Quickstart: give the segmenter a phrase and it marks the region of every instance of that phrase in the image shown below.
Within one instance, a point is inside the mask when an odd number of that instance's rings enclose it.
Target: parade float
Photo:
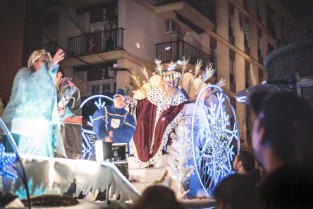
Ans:
[[[107,155],[106,150],[96,137],[92,129],[92,116],[87,120],[87,125],[82,128],[83,146],[82,152],[84,160],[78,160],[21,155],[15,149],[15,154],[8,154],[1,148],[1,156],[0,173],[2,177],[2,192],[14,192],[20,188],[31,184],[29,191],[30,197],[37,188],[50,195],[62,195],[70,189],[71,185],[75,184],[73,195],[77,197],[82,193],[91,200],[95,200],[98,193],[105,193],[105,198],[106,203],[114,201],[124,202],[134,202],[145,188],[152,185],[159,184],[172,188],[176,193],[178,199],[183,202],[203,198],[209,199],[209,205],[214,205],[214,201],[211,197],[215,186],[224,178],[233,173],[231,165],[234,155],[238,153],[240,148],[240,143],[236,120],[236,115],[227,96],[222,89],[225,81],[214,82],[214,76],[215,71],[212,65],[203,67],[200,59],[194,67],[190,65],[188,59],[183,58],[175,63],[169,63],[166,68],[160,61],[156,61],[155,73],[151,76],[147,74],[147,69],[143,66],[141,70],[146,80],[141,82],[136,74],[131,75],[138,87],[130,99],[128,110],[137,118],[137,127],[129,146],[120,146],[127,149],[126,158],[121,157],[120,149]],[[82,102],[81,107],[89,103],[99,109],[112,103],[112,99],[104,95],[95,95]],[[1,120],[2,128],[6,135],[10,134]],[[25,175],[18,176],[19,170],[25,170]],[[11,138],[13,146],[15,141]]]

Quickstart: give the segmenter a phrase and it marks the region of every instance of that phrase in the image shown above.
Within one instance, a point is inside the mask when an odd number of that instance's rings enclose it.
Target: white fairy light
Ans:
[[[183,62],[179,59],[175,62],[179,65],[183,65]]]
[[[155,64],[159,65],[160,64],[163,62],[160,60],[155,59]]]
[[[233,173],[231,164],[235,153],[233,152],[234,146],[231,144],[235,138],[237,142],[237,153],[239,152],[240,144],[238,129],[237,130],[236,116],[233,108],[227,96],[225,95],[220,87],[213,85],[209,85],[201,91],[197,99],[193,115],[192,130],[194,162],[196,166],[197,175],[205,192],[210,196],[216,185],[225,177]],[[201,98],[202,94],[209,88],[213,88],[217,93],[217,104],[212,103],[207,107]],[[229,116],[226,112],[225,101],[229,105],[234,117],[235,123],[233,127],[230,127]],[[198,116],[202,117],[202,120],[196,121],[195,118],[197,117],[196,110],[198,111]],[[196,123],[200,121],[203,126],[199,128]],[[197,133],[197,137],[195,137]]]
[[[0,145],[0,176],[5,176],[11,179],[17,179],[17,175],[9,170],[8,167],[16,161],[16,157],[15,153],[6,153],[5,150],[4,146],[1,142]]]
[[[82,155],[83,159],[92,160],[94,160],[93,159],[95,155],[95,143],[97,139],[96,135],[94,132],[94,131],[82,128],[82,136],[83,140],[82,145]],[[114,101],[109,97],[104,95],[94,95],[89,97],[85,100],[83,102],[80,106],[80,108],[84,108],[82,107],[89,101],[96,99],[99,99],[95,101],[94,100],[94,104],[97,108],[98,109],[102,109],[106,104],[107,103],[101,99],[106,99],[112,102]],[[89,121],[87,121],[87,125],[88,125],[91,127],[93,127],[93,119],[92,115],[89,115]]]
[[[165,48],[166,51],[171,49],[171,46],[168,46],[166,47]]]

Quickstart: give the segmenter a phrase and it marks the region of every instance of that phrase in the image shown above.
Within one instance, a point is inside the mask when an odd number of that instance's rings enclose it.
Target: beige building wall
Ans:
[[[131,79],[130,74],[131,71],[133,73],[138,76],[141,81],[143,81],[145,80],[143,75],[141,72],[141,66],[130,61],[126,59],[120,59],[122,60],[118,60],[118,63],[119,67],[129,69],[130,71],[130,72],[122,71],[117,73],[117,81],[116,85],[117,89],[122,88],[124,84],[129,84],[133,86],[133,89],[137,89],[138,87],[135,83],[133,79]]]
[[[125,22],[124,41],[124,49],[129,52],[148,61],[153,62],[156,56],[155,49],[155,44],[163,42],[169,41],[169,35],[165,33],[165,19],[159,17],[148,9],[143,6],[132,0],[121,0],[119,4],[120,8],[119,9],[119,18],[123,22]]]

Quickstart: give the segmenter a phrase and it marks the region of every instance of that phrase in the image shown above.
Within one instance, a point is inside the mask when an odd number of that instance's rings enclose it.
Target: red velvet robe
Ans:
[[[186,103],[186,101],[176,106],[171,106],[167,109],[163,111],[154,129],[155,123],[157,105],[152,104],[147,98],[143,100],[138,101],[136,109],[137,125],[133,138],[139,160],[143,162],[149,162],[149,159],[153,158],[157,153],[160,147],[165,129],[173,120],[183,108]],[[153,140],[153,134],[154,136],[154,143]],[[152,144],[152,149],[150,148]]]

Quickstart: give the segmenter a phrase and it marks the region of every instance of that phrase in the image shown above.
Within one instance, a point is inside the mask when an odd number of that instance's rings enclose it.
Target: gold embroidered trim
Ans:
[[[129,123],[126,122],[124,123],[134,128],[135,130],[135,127]]]
[[[99,119],[102,118],[106,118],[106,116],[101,116],[95,119],[94,120],[94,121]]]

